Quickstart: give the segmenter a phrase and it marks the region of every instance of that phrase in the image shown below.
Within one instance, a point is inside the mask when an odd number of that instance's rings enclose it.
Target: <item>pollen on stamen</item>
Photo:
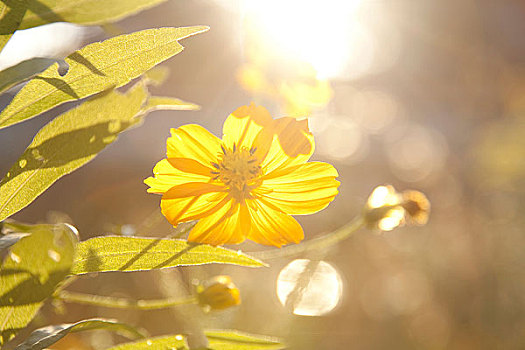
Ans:
[[[221,144],[222,154],[218,154],[218,162],[212,162],[213,167],[218,171],[213,170],[210,174],[217,175],[212,179],[224,183],[229,189],[233,196],[241,202],[246,198],[250,196],[250,192],[260,184],[259,178],[261,173],[260,161],[255,156],[256,148],[239,147],[234,143],[231,148]]]

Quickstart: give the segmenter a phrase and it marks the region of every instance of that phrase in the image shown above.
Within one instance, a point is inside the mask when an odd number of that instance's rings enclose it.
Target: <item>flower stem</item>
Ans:
[[[192,304],[197,304],[198,300],[194,295],[183,299],[168,298],[164,299],[142,300],[136,300],[125,298],[120,298],[95,295],[74,292],[62,291],[53,297],[66,302],[92,305],[111,308],[127,309],[150,310],[168,308],[181,305]]]
[[[340,228],[330,233],[324,235],[301,243],[297,245],[287,246],[279,250],[273,250],[254,252],[247,253],[250,255],[263,260],[280,258],[294,256],[304,253],[322,250],[338,243],[344,240],[350,236],[355,232],[364,226],[364,221],[362,216],[358,216]]]

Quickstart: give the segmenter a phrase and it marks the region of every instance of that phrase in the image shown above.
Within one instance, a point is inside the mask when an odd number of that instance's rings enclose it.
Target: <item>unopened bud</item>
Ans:
[[[430,209],[430,203],[426,196],[422,193],[418,191],[413,190],[409,190],[402,193],[402,205],[406,213],[405,217],[408,224],[415,225],[425,225],[428,221]]]
[[[379,229],[385,231],[389,231],[403,224],[405,210],[400,205],[401,199],[399,194],[392,185],[377,186],[368,198],[367,203],[364,209],[364,219],[368,228],[375,229]]]
[[[390,184],[376,187],[370,196],[364,209],[363,217],[368,228],[375,229],[379,229],[383,231],[389,231],[406,223],[410,225],[425,225],[428,219],[430,208],[430,203],[424,194],[413,190],[409,190],[399,194]]]
[[[200,286],[197,293],[199,302],[202,306],[208,307],[213,310],[219,310],[228,308],[237,305],[241,304],[240,291],[233,283],[230,276],[216,276],[205,283],[204,285]]]

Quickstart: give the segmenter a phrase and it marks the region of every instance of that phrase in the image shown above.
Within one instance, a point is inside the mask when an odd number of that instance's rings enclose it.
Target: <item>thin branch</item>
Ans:
[[[53,298],[68,302],[82,304],[92,305],[111,308],[147,310],[161,309],[188,304],[197,304],[198,300],[195,296],[191,296],[184,299],[176,298],[157,299],[149,300],[136,300],[125,298],[120,298],[96,295],[65,291],[61,291]]]
[[[340,228],[332,232],[317,238],[312,239],[293,246],[287,246],[281,249],[275,249],[266,251],[248,252],[249,255],[264,260],[274,259],[299,255],[303,253],[323,250],[336,244],[347,238],[364,226],[364,222],[362,216],[358,216],[351,221]]]

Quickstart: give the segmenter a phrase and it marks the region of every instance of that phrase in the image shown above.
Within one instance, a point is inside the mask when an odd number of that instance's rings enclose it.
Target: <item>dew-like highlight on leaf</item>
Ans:
[[[49,248],[48,253],[47,251],[48,255],[52,260],[56,262],[60,262],[61,258],[61,255],[54,250],[50,249]]]
[[[129,224],[124,224],[120,229],[120,233],[124,236],[132,236],[136,234],[136,229],[135,225]]]
[[[40,161],[44,161],[45,159],[40,153],[38,149],[35,148],[31,150],[31,154],[35,159],[36,160]]]
[[[74,226],[70,224],[66,223],[63,223],[63,225],[64,225],[71,230],[71,232],[77,236],[77,238],[79,238],[79,234],[78,229]]]
[[[116,120],[109,122],[108,126],[108,130],[110,133],[114,133],[119,131],[121,127],[121,123],[119,120]]]
[[[11,251],[10,256],[11,260],[16,263],[17,263],[17,264],[21,262],[21,258],[16,254],[12,252]]]

